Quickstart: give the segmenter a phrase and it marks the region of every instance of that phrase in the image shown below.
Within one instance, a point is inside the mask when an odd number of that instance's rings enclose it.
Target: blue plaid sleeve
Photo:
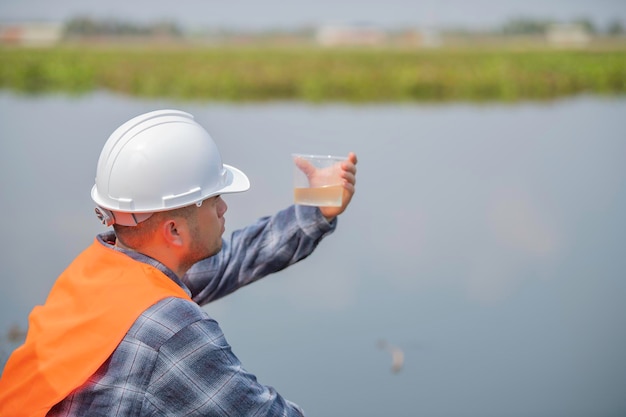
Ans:
[[[151,320],[163,323],[169,328],[175,328],[176,332],[159,346],[158,353],[152,374],[146,391],[142,415],[185,416],[300,416],[304,415],[299,407],[283,398],[272,388],[260,384],[254,375],[243,369],[239,360],[233,353],[218,324],[199,308],[181,300],[173,300]],[[178,330],[175,320],[186,325]]]
[[[333,232],[336,226],[336,219],[329,223],[321,214],[317,207],[294,205],[270,217],[263,217],[250,226],[234,232],[229,240],[224,240],[222,249],[217,255],[199,262],[192,267],[183,278],[184,283],[191,291],[194,301],[201,305],[220,298],[271,273],[279,271],[309,256],[324,237]]]

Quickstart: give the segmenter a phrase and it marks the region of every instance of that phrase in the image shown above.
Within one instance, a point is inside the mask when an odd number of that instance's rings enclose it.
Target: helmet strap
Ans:
[[[114,224],[118,224],[124,226],[135,226],[151,217],[153,213],[139,213],[117,212],[112,211],[99,206],[98,205],[95,209],[96,215],[102,224],[106,226],[111,226]]]

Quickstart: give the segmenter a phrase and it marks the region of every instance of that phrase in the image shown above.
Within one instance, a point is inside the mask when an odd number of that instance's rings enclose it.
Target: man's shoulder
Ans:
[[[199,321],[210,319],[207,313],[202,310],[197,304],[189,300],[175,297],[169,297],[159,301],[143,312],[135,322],[127,334],[127,338],[130,337],[140,341],[150,346],[156,350],[181,330]]]

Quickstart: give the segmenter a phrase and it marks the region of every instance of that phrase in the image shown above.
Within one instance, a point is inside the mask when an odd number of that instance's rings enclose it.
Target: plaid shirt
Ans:
[[[329,224],[315,207],[292,206],[271,217],[262,218],[247,228],[234,232],[230,241],[224,241],[222,249],[218,254],[193,266],[180,281],[173,272],[155,260],[135,252],[121,250],[136,260],[150,264],[161,270],[190,294],[196,303],[178,298],[167,298],[150,307],[139,317],[110,357],[87,382],[50,410],[48,416],[300,416],[304,413],[298,406],[285,399],[271,387],[259,384],[254,376],[245,370],[227,342],[218,323],[199,307],[224,296],[270,273],[278,271],[308,256],[324,236],[332,232],[336,225],[336,220]],[[110,244],[115,238],[112,231],[98,237],[102,244]]]

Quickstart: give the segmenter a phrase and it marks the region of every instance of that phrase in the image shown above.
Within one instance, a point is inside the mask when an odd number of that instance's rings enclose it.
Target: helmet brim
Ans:
[[[224,169],[228,172],[228,177],[227,184],[223,187],[212,194],[214,195],[223,194],[244,192],[250,189],[250,182],[247,176],[240,170],[232,166],[225,164],[223,164]]]

